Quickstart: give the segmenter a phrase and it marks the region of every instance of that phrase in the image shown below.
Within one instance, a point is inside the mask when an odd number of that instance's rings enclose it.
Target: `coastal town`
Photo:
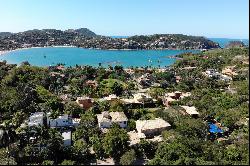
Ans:
[[[163,164],[167,162],[173,164],[177,161],[181,164],[244,164],[248,162],[248,150],[249,138],[248,133],[249,115],[248,111],[249,97],[249,46],[233,46],[225,49],[215,49],[201,52],[197,54],[187,53],[179,54],[176,62],[172,65],[164,68],[151,67],[139,67],[123,68],[122,66],[96,67],[78,65],[71,67],[66,67],[61,64],[45,67],[35,67],[24,61],[19,67],[15,64],[9,64],[5,61],[0,62],[0,145],[1,162],[16,164],[43,164],[52,165],[61,163],[66,164],[110,165],[117,164],[127,165],[134,164],[140,165],[147,164]],[[20,43],[0,46],[2,50],[25,47]],[[154,48],[167,38],[159,37],[155,45],[151,43],[152,47],[147,45],[139,48]],[[1,42],[17,42],[14,36],[5,37]],[[38,45],[25,46],[44,46],[43,40],[35,41]],[[112,48],[131,48],[129,47],[117,46],[112,45]],[[109,44],[102,44],[103,48],[109,48]],[[80,46],[89,48],[93,46],[84,44]],[[125,43],[131,39],[119,39]],[[131,40],[135,41],[140,40],[132,36]],[[220,151],[223,151],[223,156],[218,156]],[[196,48],[207,48],[200,45]],[[135,44],[135,50],[139,47]],[[21,36],[18,40],[23,41]],[[113,43],[114,39],[110,39]]]
[[[145,35],[133,36],[126,38],[115,38],[104,36],[97,35],[93,32],[86,28],[74,29],[76,30],[71,29],[63,31],[54,29],[32,30],[27,31],[18,33],[12,33],[4,32],[0,33],[0,51],[16,50],[16,49],[36,47],[66,46],[77,47],[92,49],[122,50],[139,50],[146,49],[144,50],[159,49],[167,49],[174,50],[179,49],[188,50],[195,49],[199,50],[205,49],[220,48],[219,44],[212,41],[204,37],[183,35],[181,34],[165,34]]]

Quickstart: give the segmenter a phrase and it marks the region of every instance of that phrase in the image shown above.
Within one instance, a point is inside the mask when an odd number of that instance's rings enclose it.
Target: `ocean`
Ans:
[[[127,67],[135,66],[142,67],[148,66],[157,67],[163,67],[168,66],[174,63],[177,60],[169,57],[186,52],[191,52],[196,53],[200,50],[101,50],[87,49],[71,47],[48,47],[46,48],[34,48],[12,51],[0,56],[0,61],[6,60],[9,63],[16,64],[20,64],[21,62],[28,61],[30,64],[38,66],[46,66],[55,65],[59,63],[63,63],[67,66],[84,65],[99,66],[99,64],[105,67],[109,66],[120,65]],[[222,48],[230,41],[235,40],[242,41],[239,39],[213,38],[209,39],[219,43]],[[245,39],[246,40],[242,40],[246,45],[249,45],[249,40]],[[128,36],[116,36],[116,38],[123,38]]]
[[[0,56],[0,61],[6,60],[8,63],[19,64],[22,62],[27,61],[32,65],[41,66],[46,66],[55,65],[58,63],[62,63],[67,66],[84,65],[99,66],[100,62],[104,67],[117,65],[121,65],[125,67],[135,66],[142,67],[148,66],[161,67],[168,66],[174,63],[177,59],[169,58],[167,57],[172,56],[186,52],[192,52],[196,53],[200,50],[103,50],[87,49],[71,47],[48,47],[46,48],[35,48],[19,50],[13,51]]]

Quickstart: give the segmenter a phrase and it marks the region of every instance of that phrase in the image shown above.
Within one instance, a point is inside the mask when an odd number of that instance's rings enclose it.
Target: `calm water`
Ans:
[[[153,66],[158,67],[160,64],[160,67],[168,66],[174,63],[175,59],[166,58],[167,56],[171,56],[186,52],[200,52],[197,50],[188,51],[186,50],[132,50],[94,50],[79,48],[64,48],[66,47],[59,48],[55,48],[35,48],[23,50],[19,50],[0,56],[0,61],[5,60],[9,63],[20,64],[21,62],[28,61],[30,64],[38,66],[44,66],[55,65],[58,63],[63,63],[67,66],[82,65],[87,65],[98,66],[100,62],[104,66],[113,65],[123,65],[124,67],[137,66]],[[214,38],[209,38],[209,39],[219,43],[222,48],[230,41],[236,40],[241,41],[240,39]],[[242,41],[247,45],[249,45],[249,39],[243,39]],[[120,38],[120,36],[116,36],[115,38]]]
[[[219,45],[223,48],[231,41],[242,41],[244,44],[249,46],[249,40],[247,39],[236,39],[222,38],[208,38],[211,40],[215,42],[219,43]]]
[[[113,65],[121,65],[125,67],[136,66],[153,66],[158,67],[160,64],[160,67],[168,66],[174,63],[176,59],[167,58],[165,57],[175,55],[186,52],[193,52],[195,53],[200,51],[196,50],[189,51],[185,50],[132,50],[134,51],[128,50],[94,50],[79,48],[71,48],[55,47],[53,48],[34,48],[10,52],[4,55],[0,56],[0,61],[5,60],[9,63],[20,64],[21,62],[28,61],[30,64],[38,66],[44,66],[55,65],[58,63],[63,63],[67,66],[73,66],[77,64],[80,65],[87,65],[98,66],[100,62],[104,66]]]

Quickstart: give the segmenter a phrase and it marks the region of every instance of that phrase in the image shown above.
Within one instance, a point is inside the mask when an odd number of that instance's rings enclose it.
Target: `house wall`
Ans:
[[[99,124],[99,128],[110,128],[111,124],[111,122],[100,122]]]
[[[49,126],[52,127],[64,127],[72,125],[72,121],[68,119],[61,119],[57,118],[59,119],[50,119],[49,122]]]

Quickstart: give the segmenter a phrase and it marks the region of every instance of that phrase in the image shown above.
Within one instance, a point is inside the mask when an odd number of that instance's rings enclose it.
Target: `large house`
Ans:
[[[167,122],[164,120],[160,118],[157,118],[153,120],[137,120],[136,123],[136,129],[138,133],[139,137],[143,138],[148,137],[150,137],[161,134],[161,132],[171,127],[171,125]]]
[[[123,112],[107,112],[105,111],[100,114],[97,114],[97,117],[99,128],[110,128],[113,123],[117,123],[121,128],[126,128],[127,126],[127,122],[128,120],[126,116]]]

